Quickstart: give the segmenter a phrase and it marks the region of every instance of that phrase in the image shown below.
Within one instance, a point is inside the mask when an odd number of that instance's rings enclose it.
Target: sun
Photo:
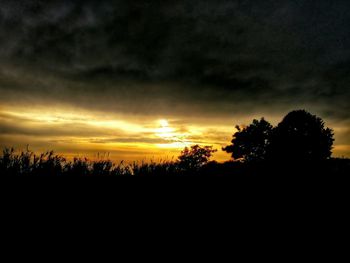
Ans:
[[[165,127],[169,127],[169,123],[166,119],[163,119],[159,120],[159,123],[162,128]]]
[[[155,135],[159,138],[160,138],[165,142],[157,144],[157,147],[161,148],[172,149],[178,149],[186,147],[193,143],[190,141],[186,139],[187,135],[188,134],[179,132],[179,130],[175,127],[173,127],[169,121],[165,119],[161,119],[157,121],[158,126],[159,127],[155,129]]]
[[[174,131],[175,133],[175,129],[170,127],[168,121],[164,119],[160,119],[162,120],[159,120],[159,128],[156,129],[156,135],[161,138],[166,140],[170,140],[175,136]]]
[[[186,138],[186,134],[180,133],[179,132],[176,128],[171,126],[168,120],[164,119],[160,119],[159,121],[158,119],[158,127],[155,131],[156,136],[164,140],[164,144],[158,144],[158,147],[163,148],[182,148],[189,145],[190,143]]]

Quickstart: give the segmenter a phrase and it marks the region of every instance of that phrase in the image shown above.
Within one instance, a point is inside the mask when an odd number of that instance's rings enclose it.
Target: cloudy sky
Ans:
[[[34,150],[53,149],[65,155],[90,155],[107,152],[117,159],[170,158],[177,155],[181,148],[196,143],[214,146],[219,149],[229,143],[236,124],[249,124],[253,118],[264,117],[275,125],[291,110],[302,108],[320,116],[336,133],[334,156],[350,156],[350,62],[350,3],[346,0],[279,0],[252,1],[242,0],[112,1],[71,1],[0,0],[0,147],[13,146],[25,148],[26,143]],[[230,156],[219,151],[216,158],[221,161]]]

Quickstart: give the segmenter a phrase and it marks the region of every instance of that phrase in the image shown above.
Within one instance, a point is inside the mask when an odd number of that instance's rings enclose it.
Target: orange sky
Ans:
[[[4,129],[0,135],[0,147],[15,147],[19,149],[25,149],[28,143],[31,150],[38,152],[52,150],[67,157],[86,157],[93,159],[103,156],[116,161],[151,161],[168,160],[175,159],[184,147],[196,144],[205,145],[211,145],[219,151],[213,156],[216,161],[225,161],[230,159],[230,155],[220,149],[230,143],[231,137],[235,130],[234,124],[249,124],[253,118],[260,118],[256,116],[251,117],[237,116],[230,119],[200,119],[194,120],[189,117],[165,118],[147,116],[125,115],[88,111],[76,108],[39,106],[33,107],[22,107],[2,106],[0,110],[0,120]],[[334,150],[334,156],[350,156],[350,147],[341,143],[336,143]],[[340,133],[348,133],[344,127],[331,127]],[[275,125],[279,118],[272,118],[267,118]]]
[[[69,157],[78,156],[87,156],[92,159],[102,155],[108,155],[111,159],[129,161],[170,159],[176,158],[184,147],[196,144],[205,145],[210,145],[219,150],[224,146],[229,143],[233,129],[232,125],[194,124],[179,119],[175,119],[129,116],[121,116],[92,112],[82,111],[73,113],[66,109],[53,108],[49,110],[38,107],[34,109],[25,109],[3,108],[0,112],[0,119],[9,132],[1,133],[1,146],[13,146],[24,149],[28,143],[33,151],[44,151],[52,149],[59,153]],[[215,155],[215,159],[221,161],[228,160],[230,156],[220,150]]]

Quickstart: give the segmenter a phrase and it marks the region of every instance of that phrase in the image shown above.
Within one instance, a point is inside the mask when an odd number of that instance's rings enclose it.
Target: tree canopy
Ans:
[[[281,123],[274,129],[271,139],[271,142],[269,150],[270,158],[274,160],[284,159],[287,160],[293,160],[316,161],[330,158],[332,153],[332,147],[334,140],[333,135],[334,137],[333,131],[329,128],[325,127],[324,121],[320,118],[304,110],[297,110],[291,112],[285,116]]]
[[[222,149],[227,152],[232,154],[232,159],[242,159],[246,161],[253,161],[264,160],[266,156],[268,146],[270,142],[270,139],[273,128],[273,126],[263,118],[260,120],[253,120],[253,123],[248,126],[243,128],[236,126],[237,132],[233,135],[232,144]]]
[[[253,123],[243,129],[236,125],[237,132],[233,136],[232,144],[222,149],[231,154],[234,160],[241,159],[245,161],[280,160],[291,160],[314,161],[327,159],[331,157],[332,151],[332,146],[334,141],[333,132],[330,128],[325,127],[324,121],[320,118],[304,110],[297,110],[291,112],[285,116],[281,123],[274,127],[263,118],[260,120],[253,120]]]
[[[179,164],[182,169],[189,170],[189,171],[196,170],[200,168],[204,165],[207,164],[212,155],[212,154],[217,151],[211,147],[213,146],[206,146],[202,147],[198,145],[195,145],[190,148],[186,147],[181,153],[182,154],[178,157],[179,161]]]

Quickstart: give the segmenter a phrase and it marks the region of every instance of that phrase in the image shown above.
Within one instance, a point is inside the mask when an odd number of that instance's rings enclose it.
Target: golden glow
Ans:
[[[100,112],[86,111],[62,107],[42,108],[34,108],[6,107],[2,105],[0,109],[0,123],[5,127],[0,135],[0,147],[15,147],[21,149],[25,149],[28,143],[33,151],[54,150],[58,153],[70,157],[76,156],[94,158],[100,153],[110,153],[109,157],[114,160],[124,160],[128,161],[169,159],[178,156],[181,150],[194,144],[205,145],[211,145],[218,150],[213,159],[219,161],[230,160],[230,156],[220,149],[230,143],[234,130],[233,125],[224,125],[217,122],[205,120],[201,123],[196,123],[185,118],[168,118],[122,115]],[[350,156],[350,145],[340,143],[335,145],[334,156]],[[335,128],[335,133],[346,135],[347,131],[335,125],[331,125]],[[249,123],[249,120],[240,120],[235,123]]]
[[[126,116],[96,112],[54,107],[50,109],[36,108],[31,109],[25,108],[8,108],[0,110],[0,121],[14,127],[18,132],[0,135],[0,146],[7,146],[24,147],[28,142],[33,150],[42,151],[52,149],[61,154],[68,156],[87,156],[91,159],[99,153],[110,153],[110,157],[114,159],[135,160],[158,159],[164,159],[178,156],[181,150],[194,144],[211,145],[219,149],[229,141],[232,133],[232,127],[228,126],[223,127],[205,126],[198,124],[185,124],[179,119],[161,119],[149,117]],[[219,141],[215,133],[211,136],[206,134],[216,128],[225,132]],[[230,158],[227,154],[222,153],[217,155],[217,160],[226,160]]]
[[[164,139],[165,140],[172,140],[176,137],[175,130],[174,128],[169,127],[169,125],[168,121],[163,119],[159,121],[160,127],[155,130],[155,134],[159,137]]]
[[[161,127],[169,127],[169,122],[167,120],[163,119],[162,119],[160,120],[159,121],[159,125],[160,123]]]

